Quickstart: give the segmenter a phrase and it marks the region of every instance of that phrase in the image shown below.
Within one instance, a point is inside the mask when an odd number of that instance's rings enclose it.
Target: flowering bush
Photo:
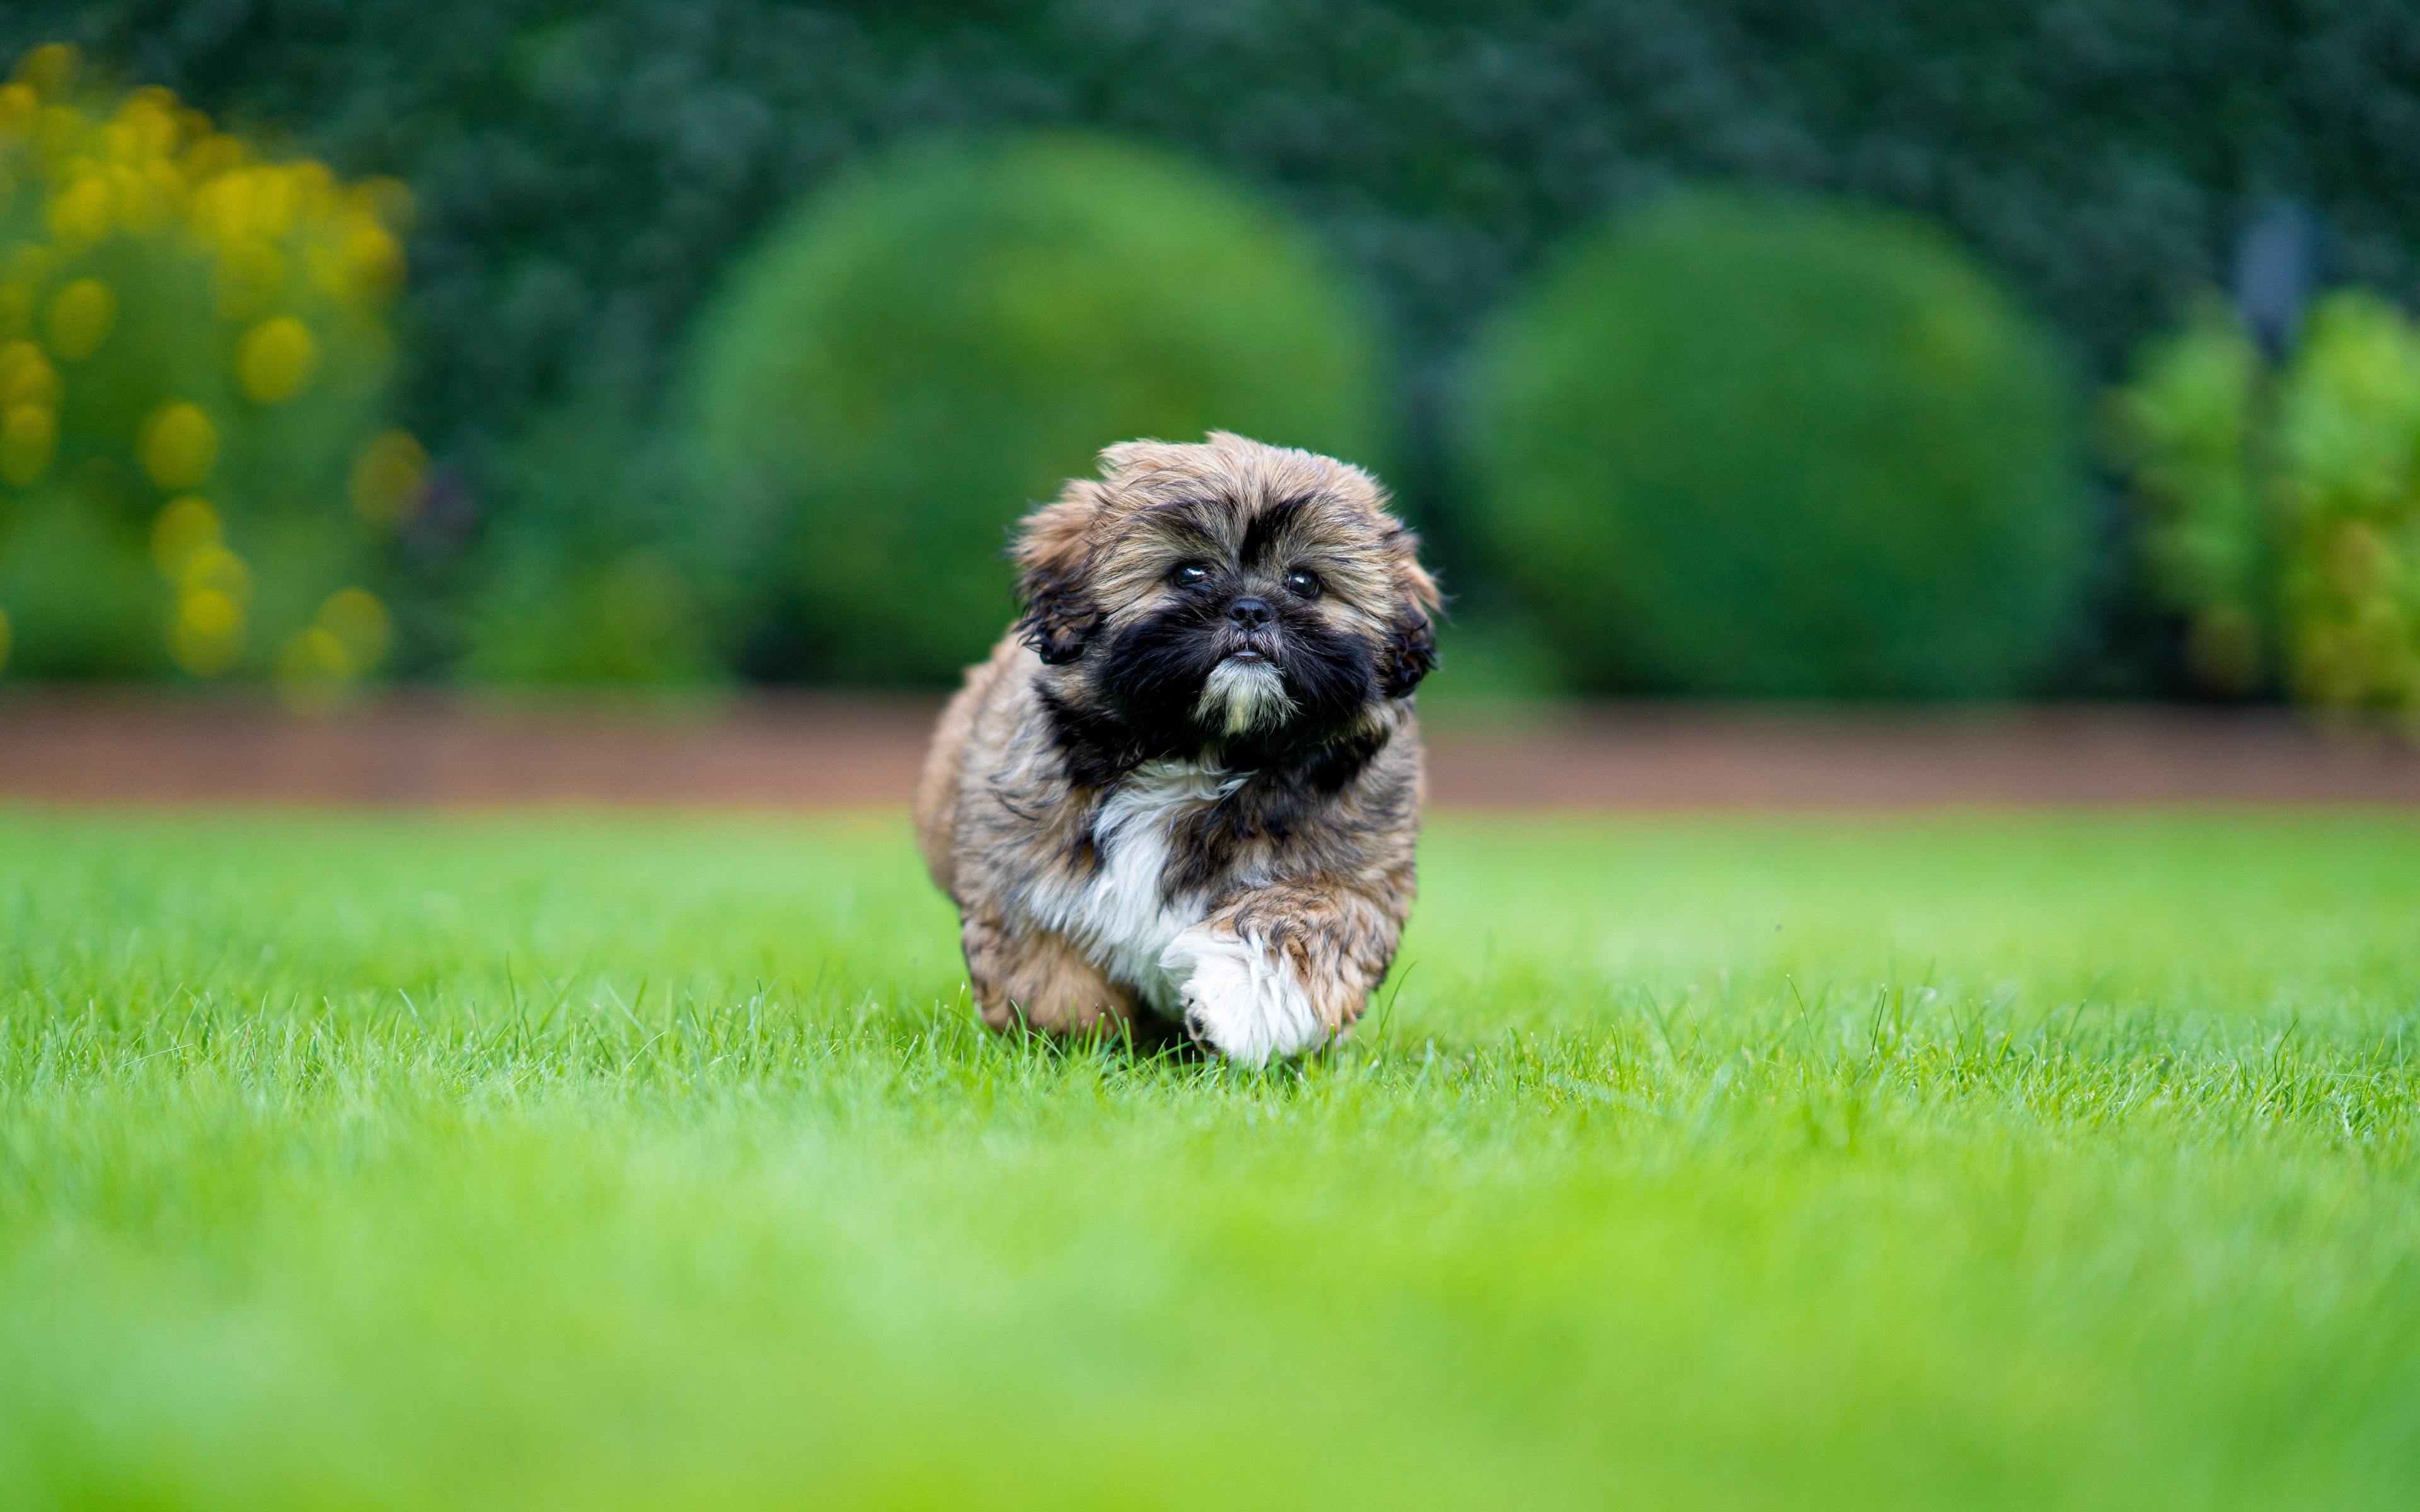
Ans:
[[[163,89],[138,89],[102,109],[74,91],[75,53],[55,44],[30,53],[0,93],[0,603],[13,671],[45,676],[128,675],[176,668],[194,677],[270,673],[296,699],[316,702],[378,664],[389,640],[387,610],[363,585],[374,545],[414,506],[426,458],[410,437],[379,426],[392,343],[380,314],[400,288],[405,265],[396,231],[407,199],[391,180],[344,184],[318,162],[269,162]]]
[[[2187,656],[2195,677],[2214,691],[2242,694],[2276,681],[2297,701],[2330,709],[2380,709],[2420,719],[2420,328],[2390,304],[2362,292],[2343,292],[2320,301],[2285,367],[2273,376],[2235,317],[2215,304],[2148,354],[2135,381],[2116,397],[2116,419],[2148,524],[2146,537],[2155,591],[2187,621]]]

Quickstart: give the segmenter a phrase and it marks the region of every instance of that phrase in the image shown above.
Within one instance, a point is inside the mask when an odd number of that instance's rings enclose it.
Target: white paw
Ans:
[[[1179,982],[1184,1024],[1192,1037],[1233,1061],[1259,1067],[1272,1058],[1295,1056],[1323,1042],[1330,1036],[1287,959],[1254,938],[1236,938],[1197,925],[1177,936],[1161,955],[1160,967]]]

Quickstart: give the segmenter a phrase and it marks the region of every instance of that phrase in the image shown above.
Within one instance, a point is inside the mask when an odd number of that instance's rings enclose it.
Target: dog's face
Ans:
[[[1237,766],[1281,760],[1363,729],[1388,702],[1407,695],[1435,662],[1431,617],[1438,603],[1435,583],[1416,560],[1416,538],[1386,511],[1384,493],[1366,472],[1331,459],[1215,432],[1202,444],[1131,441],[1104,452],[1100,480],[1077,480],[1023,523],[1015,549],[1027,608],[1022,632],[1047,666],[1046,692],[1073,717],[1115,725],[1125,744],[1158,754],[1218,747]]]

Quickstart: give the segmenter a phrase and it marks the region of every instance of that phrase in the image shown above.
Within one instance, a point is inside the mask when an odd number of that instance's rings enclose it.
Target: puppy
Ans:
[[[1065,1034],[1131,1033],[1151,1043],[1165,1026],[1232,1059],[1255,1066],[1330,1042],[1351,1026],[1389,966],[1411,902],[1422,769],[1411,692],[1435,661],[1432,625],[1439,594],[1375,480],[1343,462],[1215,431],[1200,445],[1137,440],[1103,452],[1098,480],[1076,479],[1021,523],[1012,548],[1026,612],[945,709],[923,771],[915,809],[920,843],[935,879],[959,905],[970,983],[986,1024]]]

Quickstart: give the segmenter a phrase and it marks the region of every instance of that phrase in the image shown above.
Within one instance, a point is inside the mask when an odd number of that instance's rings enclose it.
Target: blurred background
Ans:
[[[263,688],[304,714],[345,709],[375,687],[943,689],[1010,617],[1004,527],[1112,440],[1227,427],[1371,464],[1420,528],[1454,601],[1429,707],[1466,716],[1563,698],[2303,705],[2380,731],[2420,718],[2420,13],[2388,0],[2315,8],[2125,0],[1999,8],[1897,3],[906,3],[101,0],[0,11],[0,687]]]

